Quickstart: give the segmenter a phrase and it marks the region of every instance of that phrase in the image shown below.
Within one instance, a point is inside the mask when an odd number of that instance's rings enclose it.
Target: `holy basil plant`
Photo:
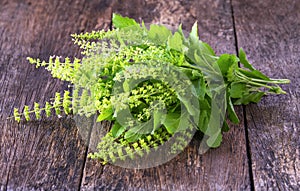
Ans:
[[[21,112],[15,107],[14,112],[14,117],[19,123],[23,117],[27,121],[33,118],[40,119],[44,115],[49,116],[54,112],[58,115],[64,114],[73,116],[78,115],[89,117],[97,115],[97,121],[111,121],[112,125],[100,139],[96,152],[88,154],[90,157],[100,159],[105,162],[113,162],[149,158],[152,152],[163,152],[167,155],[177,153],[185,148],[197,130],[202,133],[203,144],[211,148],[219,147],[222,140],[222,132],[229,130],[226,118],[235,123],[240,123],[233,106],[252,102],[256,103],[265,95],[286,93],[276,84],[289,83],[286,79],[271,79],[253,67],[247,59],[244,51],[240,48],[238,56],[231,54],[224,54],[217,56],[209,45],[199,40],[197,23],[195,23],[189,35],[185,36],[180,25],[175,32],[170,30],[165,26],[153,24],[148,27],[129,18],[114,14],[113,19],[114,29],[106,31],[104,30],[72,35],[75,44],[79,45],[82,50],[83,58],[65,58],[63,62],[60,57],[50,57],[48,62],[28,57],[29,62],[38,67],[43,66],[56,78],[69,82],[72,88],[72,92],[66,91],[62,93],[57,92],[52,100],[43,104],[35,103],[32,109],[26,105]]]

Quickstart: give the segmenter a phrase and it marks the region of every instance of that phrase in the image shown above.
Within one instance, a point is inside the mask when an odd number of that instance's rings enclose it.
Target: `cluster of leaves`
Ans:
[[[222,132],[229,129],[225,119],[226,112],[229,119],[235,123],[240,122],[232,106],[253,102],[257,103],[263,95],[274,93],[278,94],[285,93],[277,84],[290,82],[286,80],[277,80],[271,79],[254,68],[248,61],[244,52],[241,48],[238,55],[226,54],[217,57],[209,45],[199,40],[197,23],[195,23],[188,37],[184,35],[180,26],[175,33],[163,26],[152,24],[149,29],[142,23],[141,25],[132,19],[113,14],[113,24],[115,29],[107,31],[102,30],[89,33],[72,35],[75,44],[79,45],[85,58],[79,59],[75,58],[73,62],[68,58],[61,62],[59,57],[49,59],[49,62],[28,58],[30,63],[34,64],[38,67],[42,66],[51,72],[53,77],[70,82],[73,86],[72,98],[69,91],[65,91],[64,96],[57,92],[52,103],[47,102],[43,108],[36,102],[33,110],[29,112],[29,107],[25,106],[21,115],[18,109],[14,110],[15,121],[20,121],[22,113],[26,120],[30,120],[30,113],[34,113],[37,119],[41,119],[41,111],[45,111],[48,117],[53,109],[58,116],[63,111],[67,114],[75,114],[84,115],[88,117],[94,114],[98,115],[97,121],[108,120],[114,122],[112,128],[101,140],[98,146],[98,152],[89,155],[93,158],[100,158],[106,161],[124,160],[138,155],[142,156],[176,136],[176,140],[170,152],[176,152],[183,149],[193,135],[193,129],[198,129],[209,138],[205,141],[209,147],[218,147],[222,140]],[[239,68],[239,61],[244,66]],[[184,73],[184,77],[179,75]]]

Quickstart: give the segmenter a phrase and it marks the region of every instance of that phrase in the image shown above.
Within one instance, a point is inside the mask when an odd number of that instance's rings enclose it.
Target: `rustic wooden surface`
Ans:
[[[237,0],[233,3],[235,20],[239,47],[244,47],[249,54],[250,61],[252,61],[256,67],[275,78],[288,78],[292,81],[290,85],[283,86],[288,95],[272,96],[264,98],[262,102],[257,105],[253,105],[246,107],[247,121],[247,127],[249,134],[249,141],[251,156],[254,186],[256,190],[300,190],[300,85],[300,72],[299,68],[300,64],[300,2],[291,0],[262,1],[258,2],[253,0],[242,3]]]
[[[72,121],[60,119],[44,120],[40,122],[23,123],[19,125],[14,122],[5,119],[12,114],[12,108],[27,104],[32,105],[34,100],[38,100],[42,103],[52,97],[56,91],[61,91],[68,87],[58,80],[53,80],[47,71],[43,69],[37,70],[26,62],[26,56],[47,58],[51,55],[73,56],[78,55],[78,51],[71,41],[69,34],[86,30],[91,30],[95,27],[109,27],[110,20],[108,10],[101,8],[103,2],[81,1],[22,1],[0,0],[0,7],[0,82],[1,86],[0,95],[1,120],[0,137],[1,146],[0,151],[0,190],[33,190],[37,189],[54,190],[77,190],[80,184],[86,153],[86,147]],[[102,22],[107,24],[102,26]]]
[[[110,0],[36,1],[0,0],[0,126],[0,190],[176,190],[300,190],[300,148],[299,89],[300,21],[300,2],[296,0],[271,0],[259,1],[219,0],[169,1],[147,0]],[[79,52],[70,40],[69,34],[111,27],[111,15],[114,11],[147,22],[161,23],[175,26],[182,22],[184,29],[190,29],[194,21],[198,20],[201,39],[209,43],[219,53],[235,53],[239,47],[243,47],[256,67],[274,77],[291,79],[292,83],[283,87],[289,93],[286,95],[265,97],[260,104],[237,108],[241,123],[231,128],[230,132],[226,133],[221,148],[211,150],[203,155],[198,154],[199,141],[196,136],[188,148],[173,160],[158,167],[144,170],[131,170],[109,165],[103,166],[98,162],[86,158],[88,147],[92,142],[83,138],[72,119],[64,118],[60,119],[54,118],[18,124],[6,118],[12,114],[13,108],[38,100],[42,103],[52,97],[55,91],[63,91],[67,85],[55,80],[43,69],[36,69],[25,61],[26,56],[38,57],[46,59],[52,55],[71,56],[79,56]]]

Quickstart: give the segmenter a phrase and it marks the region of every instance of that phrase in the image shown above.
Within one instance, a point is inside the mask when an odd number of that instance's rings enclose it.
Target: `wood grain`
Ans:
[[[250,190],[250,180],[248,170],[248,164],[246,152],[245,133],[242,120],[240,126],[232,126],[231,131],[225,135],[224,140],[220,148],[209,151],[203,155],[199,154],[198,150],[200,142],[197,135],[188,148],[182,153],[174,159],[155,168],[140,170],[125,169],[110,165],[102,166],[99,162],[88,159],[85,167],[83,180],[81,190],[188,190]],[[112,10],[125,16],[132,17],[140,21],[169,24],[168,25],[184,23],[184,29],[189,30],[194,22],[198,20],[201,38],[211,44],[217,51],[217,53],[235,53],[236,49],[233,30],[233,26],[230,1],[223,0],[213,1],[155,1],[124,0],[115,2]],[[242,108],[238,108],[238,112],[241,119],[243,118],[242,112]]]
[[[49,100],[54,95],[55,91],[63,91],[67,86],[58,80],[52,79],[49,73],[43,69],[36,69],[27,63],[26,58],[28,56],[46,59],[52,55],[57,55],[74,57],[78,55],[78,50],[73,44],[69,35],[97,27],[101,28],[110,25],[110,16],[109,1],[35,1],[1,0],[0,5],[0,90],[0,116],[1,120],[0,125],[0,190],[67,190],[75,190],[79,188],[85,156],[86,147],[72,120],[64,118],[60,119],[56,118],[19,124],[5,118],[12,115],[13,107],[19,107],[25,104],[32,106],[34,100],[42,103]]]
[[[300,190],[300,129],[300,114],[299,110],[300,96],[299,79],[300,31],[300,2],[296,0],[256,1],[220,0],[196,1],[172,0],[168,1],[150,0],[94,0],[76,1],[67,0],[61,1],[1,0],[0,5],[0,143],[0,190],[207,190]],[[111,165],[104,166],[98,161],[87,159],[86,154],[95,146],[99,127],[109,127],[108,123],[96,124],[78,119],[82,123],[89,123],[88,129],[78,129],[79,122],[70,118],[52,118],[18,124],[5,118],[12,115],[13,108],[26,105],[32,106],[34,101],[44,102],[49,100],[56,91],[67,89],[67,84],[51,78],[50,74],[43,69],[36,69],[25,61],[27,56],[45,59],[52,55],[80,57],[79,51],[71,41],[70,34],[111,27],[111,15],[113,11],[149,23],[159,23],[174,26],[183,23],[184,30],[189,30],[194,22],[198,20],[201,39],[209,43],[217,53],[236,53],[236,48],[243,47],[256,67],[274,78],[289,78],[292,82],[288,85],[283,86],[288,95],[264,97],[261,103],[245,107],[246,121],[243,120],[243,108],[237,106],[237,111],[241,121],[240,125],[231,125],[231,132],[225,133],[221,148],[210,150],[203,155],[198,152],[200,141],[197,133],[186,150],[172,160],[155,168],[140,170],[126,169]],[[92,126],[92,135],[90,140],[86,140],[90,132]],[[244,135],[248,134],[249,143]]]
[[[273,96],[265,97],[262,102],[256,105],[247,106],[246,113],[251,151],[254,183],[256,190],[300,190],[300,124],[300,90],[299,85],[300,81],[299,68],[300,61],[299,57],[300,53],[300,1],[292,0],[260,1],[251,0],[249,1],[242,1],[234,0],[233,3],[239,47],[245,48],[250,60],[256,67],[274,78],[287,78],[291,80],[291,84],[283,86],[288,95]]]

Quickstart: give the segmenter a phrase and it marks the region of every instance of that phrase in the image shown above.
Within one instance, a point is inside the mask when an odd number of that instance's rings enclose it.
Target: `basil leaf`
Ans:
[[[148,32],[148,36],[151,41],[156,44],[160,45],[164,45],[167,41],[170,36],[172,36],[172,32],[167,28],[165,26],[159,25],[152,25],[154,24],[150,25],[150,28]]]
[[[163,125],[164,125],[168,132],[168,133],[173,134],[175,133],[179,125],[180,119],[180,114],[178,113],[169,113],[166,115],[166,119],[163,121]]]
[[[104,120],[111,120],[114,112],[112,107],[110,104],[109,108],[105,109],[107,110],[101,111],[101,112],[97,119],[97,122],[100,122]]]
[[[236,100],[233,103],[235,104],[233,105],[249,104],[250,102],[257,103],[259,102],[263,95],[265,95],[265,92],[255,92],[253,93],[252,93],[245,95],[241,98]]]
[[[226,76],[228,74],[229,70],[231,67],[235,69],[238,68],[238,64],[239,60],[235,55],[227,54],[222,54],[217,61],[217,63],[223,76]]]
[[[112,22],[114,27],[122,29],[120,28],[123,28],[133,26],[139,26],[139,24],[133,19],[127,17],[123,17],[120,15],[114,13],[112,18]]]
[[[220,131],[209,137],[207,141],[207,145],[212,148],[214,148],[219,147],[222,141],[222,137],[221,130]]]
[[[229,116],[230,121],[236,124],[238,124],[240,122],[238,117],[234,109],[233,103],[232,102],[230,98],[228,98],[228,105],[227,109],[228,113],[228,118]]]
[[[243,49],[241,48],[240,47],[239,53],[239,57],[240,61],[244,66],[245,67],[252,71],[256,69],[251,65],[247,59],[246,55]]]
[[[177,32],[174,32],[176,33],[172,36],[169,36],[168,43],[167,41],[168,49],[172,49],[176,50],[180,52],[182,51],[183,43],[181,35]]]
[[[126,129],[126,127],[120,125],[119,123],[115,122],[113,126],[112,125],[111,133],[112,131],[112,136],[115,138],[119,137]]]
[[[246,84],[244,83],[240,83],[236,82],[238,83],[231,83],[230,90],[230,97],[233,98],[239,98],[244,97],[242,96],[246,93],[248,93],[248,89]]]

